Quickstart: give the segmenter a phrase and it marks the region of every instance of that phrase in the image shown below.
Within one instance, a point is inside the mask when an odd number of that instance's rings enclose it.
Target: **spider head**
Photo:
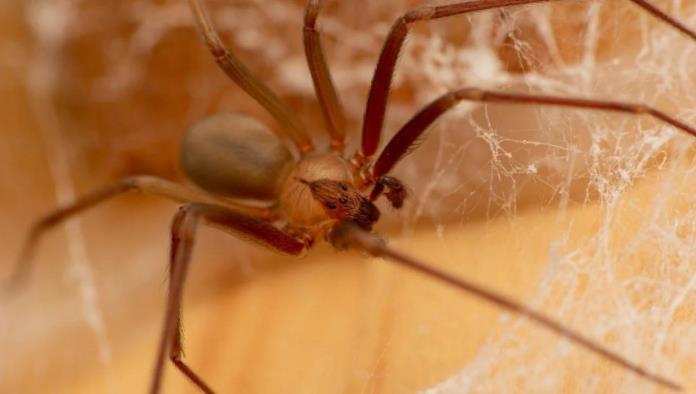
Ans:
[[[366,230],[371,230],[372,226],[380,217],[380,212],[376,206],[349,183],[324,179],[309,181],[298,179],[303,183],[309,186],[313,196],[323,207],[329,217],[342,221],[349,221],[354,223]]]

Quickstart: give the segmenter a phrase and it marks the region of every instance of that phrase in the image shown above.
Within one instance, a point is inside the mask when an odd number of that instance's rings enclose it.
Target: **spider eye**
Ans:
[[[340,196],[339,198],[339,202],[342,204],[347,204],[348,202],[348,198],[345,196]]]
[[[348,188],[346,184],[342,183],[340,183],[340,186],[341,190],[346,191],[348,191]]]
[[[330,201],[325,204],[327,208],[331,209],[335,209],[336,208],[336,204],[333,202]]]

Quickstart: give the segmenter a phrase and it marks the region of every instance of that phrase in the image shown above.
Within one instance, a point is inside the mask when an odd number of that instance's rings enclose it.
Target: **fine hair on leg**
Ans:
[[[307,63],[311,74],[317,99],[320,105],[326,126],[331,138],[330,146],[331,150],[341,154],[345,146],[346,124],[344,112],[333,82],[321,43],[321,34],[316,25],[318,16],[322,5],[322,0],[308,0],[305,11],[303,31],[303,41]]]
[[[11,290],[22,284],[29,275],[34,263],[34,255],[39,242],[46,232],[68,219],[125,192],[134,191],[139,191],[143,193],[166,198],[178,202],[201,201],[223,205],[231,209],[261,218],[265,220],[275,218],[275,213],[270,209],[254,207],[227,201],[222,201],[206,194],[175,183],[167,180],[151,176],[135,176],[122,179],[110,185],[101,187],[83,195],[70,204],[60,207],[38,219],[31,227],[25,240],[18,258],[5,283],[6,289]]]
[[[189,0],[189,4],[199,29],[211,53],[219,66],[235,83],[268,111],[276,120],[301,153],[305,154],[314,151],[313,143],[303,124],[293,111],[266,85],[258,78],[232,53],[226,48],[212,24],[202,0]]]
[[[474,12],[520,5],[560,0],[475,0],[435,6],[422,6],[406,13],[394,22],[382,48],[377,65],[374,72],[364,112],[361,148],[356,154],[353,160],[355,164],[361,165],[369,161],[378,149],[383,126],[391,84],[396,67],[398,58],[412,24],[419,21],[426,21]],[[676,19],[645,0],[625,0],[631,2],[644,9],[650,14],[696,41],[696,32]]]
[[[427,105],[408,121],[389,141],[371,169],[372,177],[376,179],[392,170],[396,163],[415,147],[419,138],[435,120],[462,101],[521,104],[533,104],[545,106],[556,106],[580,109],[608,111],[623,113],[631,115],[647,115],[664,122],[696,137],[696,129],[650,106],[628,102],[601,100],[533,94],[498,92],[472,88],[465,88],[447,93]]]
[[[194,384],[204,393],[212,394],[213,390],[182,360],[183,350],[181,339],[181,306],[185,282],[194,246],[197,227],[201,220],[205,223],[241,236],[246,239],[251,240],[282,253],[299,256],[305,249],[306,245],[284,232],[256,218],[235,212],[223,207],[207,204],[193,203],[182,206],[174,217],[171,230],[171,236],[169,289],[159,346],[152,374],[149,394],[160,394],[165,360],[168,355],[173,364]]]

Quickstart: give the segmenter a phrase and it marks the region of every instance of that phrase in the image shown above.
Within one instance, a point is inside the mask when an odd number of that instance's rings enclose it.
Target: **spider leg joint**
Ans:
[[[432,6],[423,6],[409,12],[405,14],[403,18],[404,22],[408,23],[421,20],[428,20],[432,18],[436,13],[436,9]]]
[[[453,93],[453,99],[466,99],[471,100],[478,101],[482,100],[485,96],[485,94],[482,90],[474,88],[465,88],[457,91]]]

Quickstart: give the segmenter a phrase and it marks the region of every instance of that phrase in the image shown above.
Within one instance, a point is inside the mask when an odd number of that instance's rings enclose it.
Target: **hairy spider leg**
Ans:
[[[226,48],[215,29],[201,0],[189,0],[190,7],[195,17],[197,24],[206,44],[218,65],[237,85],[266,109],[276,120],[297,148],[303,155],[314,151],[314,145],[302,122],[296,115],[269,87],[262,82],[235,56]]]
[[[159,347],[151,380],[150,394],[158,394],[161,389],[165,357],[168,353],[171,361],[187,378],[206,394],[212,394],[213,390],[182,360],[183,352],[181,337],[181,306],[185,281],[193,250],[196,231],[200,221],[256,242],[280,252],[298,256],[308,247],[302,242],[285,232],[256,218],[235,212],[220,206],[196,203],[182,205],[174,217],[171,230],[170,269],[169,291]]]
[[[308,0],[306,5],[303,29],[303,41],[307,63],[311,74],[317,99],[321,108],[324,121],[331,138],[330,148],[341,155],[345,146],[345,125],[346,121],[343,109],[334,85],[321,43],[321,34],[316,25],[318,15],[322,5],[321,0]]]
[[[277,216],[276,212],[269,209],[249,206],[243,204],[220,200],[172,182],[152,176],[135,176],[122,179],[113,184],[99,188],[82,196],[70,204],[59,208],[45,215],[35,222],[29,231],[17,260],[4,287],[10,291],[21,285],[28,276],[34,263],[33,257],[38,244],[45,232],[73,216],[123,193],[136,190],[143,193],[162,197],[179,202],[201,201],[225,206],[231,209],[265,220],[272,220]]]
[[[364,113],[361,148],[354,156],[352,160],[355,166],[361,167],[366,164],[377,151],[383,126],[390,88],[398,58],[412,23],[420,21],[426,21],[474,12],[511,6],[559,0],[478,0],[466,2],[458,2],[450,4],[437,6],[422,6],[406,13],[395,21],[381,51],[377,65],[375,69]],[[646,0],[629,0],[649,13],[696,41],[696,32]]]
[[[646,105],[626,102],[576,98],[570,97],[498,92],[472,88],[466,88],[444,94],[426,106],[408,121],[394,136],[388,143],[376,161],[371,170],[372,175],[375,179],[390,172],[396,163],[408,153],[422,134],[437,118],[462,101],[491,102],[499,102],[515,104],[535,104],[545,106],[555,106],[625,113],[635,115],[649,115],[659,120],[667,123],[691,135],[696,137],[696,129],[652,107]]]

